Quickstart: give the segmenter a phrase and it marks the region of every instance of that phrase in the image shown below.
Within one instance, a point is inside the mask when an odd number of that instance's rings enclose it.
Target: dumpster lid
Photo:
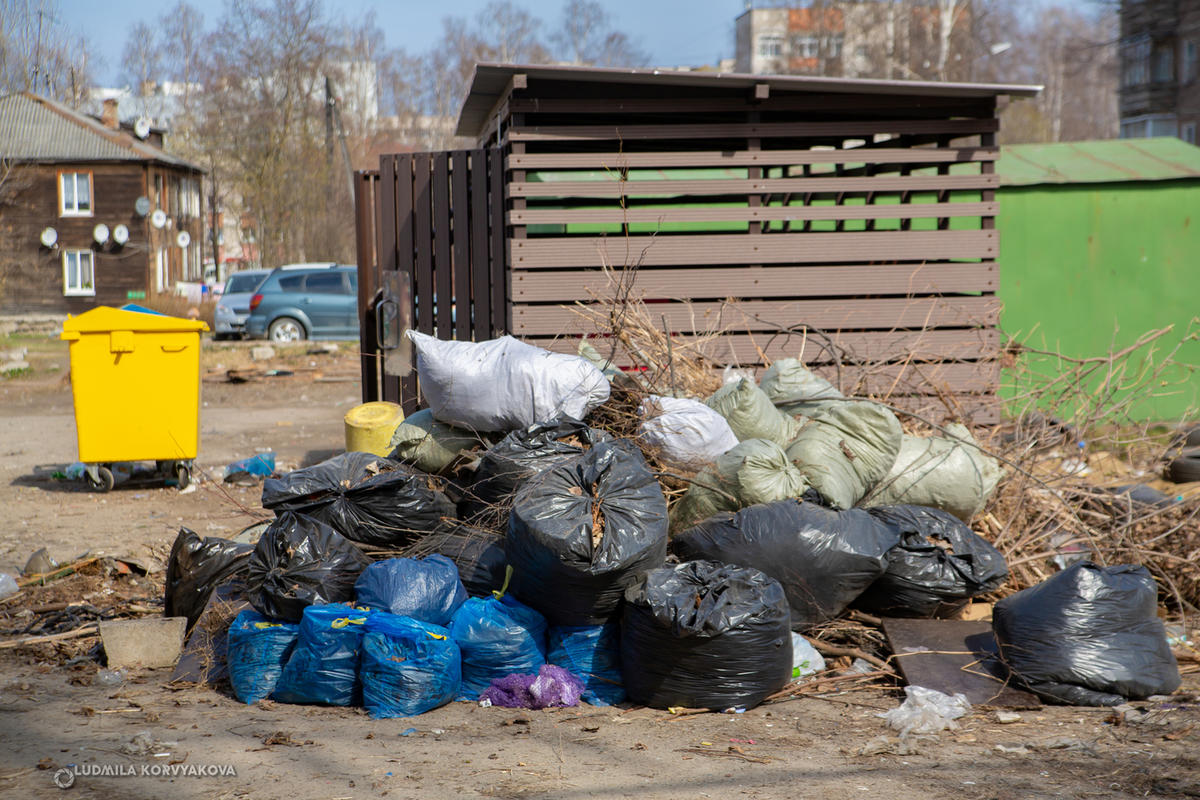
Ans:
[[[204,321],[186,319],[150,313],[145,313],[102,306],[98,306],[76,316],[69,316],[63,323],[64,334],[69,331],[80,332],[106,332],[118,330],[137,331],[205,331],[209,328]]]

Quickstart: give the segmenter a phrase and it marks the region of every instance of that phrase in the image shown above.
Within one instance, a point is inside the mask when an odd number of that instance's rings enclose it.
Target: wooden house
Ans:
[[[143,122],[120,124],[116,102],[107,100],[101,118],[88,116],[50,99],[22,91],[0,97],[0,313],[79,313],[97,305],[118,305],[160,291],[169,291],[177,281],[200,279],[202,257],[201,168],[164,151],[161,132]]]

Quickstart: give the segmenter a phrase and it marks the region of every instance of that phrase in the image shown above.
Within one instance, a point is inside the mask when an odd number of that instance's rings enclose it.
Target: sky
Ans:
[[[628,33],[641,48],[651,54],[654,66],[715,64],[720,57],[733,57],[733,21],[745,8],[745,0],[601,0],[615,29]],[[327,15],[338,21],[355,21],[374,10],[377,26],[383,31],[388,48],[400,47],[412,53],[423,53],[441,37],[441,21],[446,15],[472,18],[487,4],[485,0],[326,0]],[[104,86],[122,85],[121,55],[128,30],[139,21],[154,23],[176,0],[59,0],[60,15],[56,23],[86,34],[94,55],[103,61],[96,69],[96,77]],[[559,27],[562,0],[512,0],[542,20],[543,34]],[[223,14],[224,4],[221,0],[188,0],[205,15],[206,30]]]

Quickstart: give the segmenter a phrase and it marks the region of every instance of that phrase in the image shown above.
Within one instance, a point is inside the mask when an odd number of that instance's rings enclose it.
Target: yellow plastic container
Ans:
[[[346,449],[352,452],[365,452],[386,457],[392,449],[390,444],[391,438],[397,427],[404,419],[403,409],[397,404],[386,401],[376,401],[362,404],[352,409],[344,416]]]
[[[182,461],[196,458],[199,436],[199,367],[200,333],[209,329],[204,322],[100,306],[65,321],[61,338],[70,342],[70,365],[80,462],[99,463],[134,461]]]

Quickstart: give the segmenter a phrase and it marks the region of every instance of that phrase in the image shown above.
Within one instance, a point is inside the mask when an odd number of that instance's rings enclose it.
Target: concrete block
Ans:
[[[107,656],[109,668],[140,666],[150,668],[174,666],[181,652],[187,621],[186,617],[148,617],[139,619],[100,621],[99,632]]]
[[[252,347],[250,355],[253,361],[266,361],[274,358],[276,354],[274,348],[268,345],[260,345]]]

